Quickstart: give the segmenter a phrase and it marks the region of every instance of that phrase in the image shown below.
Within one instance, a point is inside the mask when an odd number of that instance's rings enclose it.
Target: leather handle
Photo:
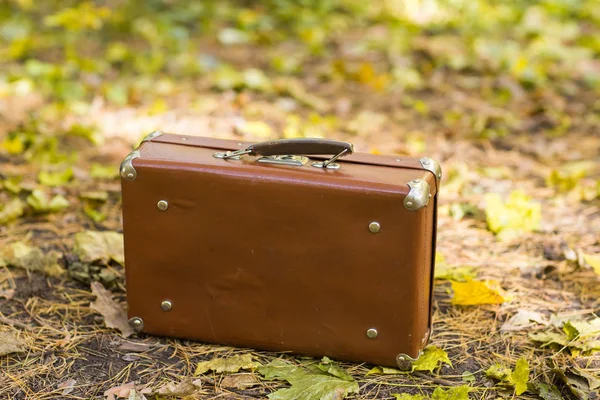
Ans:
[[[249,155],[258,156],[289,155],[335,155],[343,153],[343,155],[353,154],[353,144],[346,142],[326,139],[308,138],[299,138],[297,139],[285,139],[258,143],[250,145],[247,149]]]

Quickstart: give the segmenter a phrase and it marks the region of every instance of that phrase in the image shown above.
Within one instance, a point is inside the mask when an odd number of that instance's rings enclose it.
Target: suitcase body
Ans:
[[[251,143],[153,132],[121,164],[127,300],[130,323],[137,332],[196,340],[204,342],[390,366],[403,365],[420,354],[430,335],[438,185],[441,173],[435,160],[351,153],[353,148],[318,139],[280,141],[255,145],[260,151],[244,151]],[[329,164],[330,155],[342,149],[343,155]]]

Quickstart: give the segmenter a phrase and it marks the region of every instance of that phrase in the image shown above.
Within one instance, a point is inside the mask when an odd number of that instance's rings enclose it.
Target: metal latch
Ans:
[[[265,163],[282,165],[295,166],[303,166],[308,162],[309,158],[304,156],[290,155],[277,155],[273,156],[264,156],[256,160],[261,163]]]

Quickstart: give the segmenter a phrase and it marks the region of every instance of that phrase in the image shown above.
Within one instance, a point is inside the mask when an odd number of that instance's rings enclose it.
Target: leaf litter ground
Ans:
[[[133,398],[171,396],[190,399],[278,397],[304,388],[302,377],[333,385],[325,391],[335,398],[411,398],[446,398],[466,384],[471,399],[585,397],[599,390],[600,359],[592,344],[599,339],[594,318],[600,311],[600,281],[593,264],[600,251],[600,202],[598,190],[600,146],[597,93],[574,78],[530,87],[509,74],[485,75],[482,69],[472,71],[435,64],[446,56],[436,36],[426,36],[412,57],[431,69],[426,57],[434,58],[435,73],[423,74],[418,89],[381,90],[379,71],[388,62],[375,52],[362,53],[359,58],[370,62],[354,64],[351,46],[358,31],[338,36],[326,55],[311,55],[298,78],[276,79],[258,45],[230,46],[199,38],[204,54],[225,60],[236,68],[162,83],[161,102],[128,101],[120,107],[95,97],[86,113],[68,112],[70,122],[79,126],[73,135],[63,135],[67,127],[56,128],[62,150],[80,153],[72,168],[41,174],[39,158],[61,158],[51,151],[29,154],[15,137],[30,129],[37,138],[54,137],[42,127],[33,127],[25,110],[34,112],[54,101],[32,92],[2,97],[1,160],[2,202],[13,206],[0,208],[0,350],[0,397],[9,399],[102,398],[113,395]],[[144,135],[157,128],[173,132],[257,141],[280,137],[323,136],[353,141],[358,151],[432,157],[444,166],[438,232],[438,264],[443,272],[435,283],[433,344],[443,351],[410,374],[371,365],[343,363],[331,366],[327,361],[178,340],[132,335],[107,327],[107,323],[118,328],[119,310],[109,308],[125,301],[124,277],[118,254],[94,232],[121,232],[119,183],[110,172]],[[287,376],[267,381],[263,372],[280,364],[290,371]],[[497,92],[513,91],[512,99],[499,106],[490,85],[498,85]],[[292,57],[298,48],[274,47],[282,58]],[[375,25],[361,32],[370,37],[380,36]],[[85,126],[93,126],[93,146],[86,137]],[[89,284],[104,298],[101,308]],[[80,247],[88,241],[95,246],[86,253]],[[531,338],[555,338],[541,343]],[[231,41],[231,30],[221,35]],[[589,162],[582,173],[580,161]],[[118,97],[118,88],[109,96]]]

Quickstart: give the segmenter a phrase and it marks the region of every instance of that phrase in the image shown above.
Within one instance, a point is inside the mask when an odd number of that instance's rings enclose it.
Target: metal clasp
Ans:
[[[308,161],[308,157],[303,156],[289,155],[279,155],[275,156],[264,156],[258,159],[257,161],[262,163],[266,163],[282,165],[295,166],[301,166],[305,165]]]
[[[342,156],[348,152],[348,149],[344,149],[344,150],[327,160],[322,162],[316,162],[312,163],[313,168],[314,167],[321,168],[336,169],[340,169],[340,164],[333,162],[335,161]]]
[[[213,157],[223,159],[232,159],[239,160],[243,155],[248,154],[252,151],[248,149],[242,149],[244,150],[233,151],[221,152],[217,152],[213,154]]]

